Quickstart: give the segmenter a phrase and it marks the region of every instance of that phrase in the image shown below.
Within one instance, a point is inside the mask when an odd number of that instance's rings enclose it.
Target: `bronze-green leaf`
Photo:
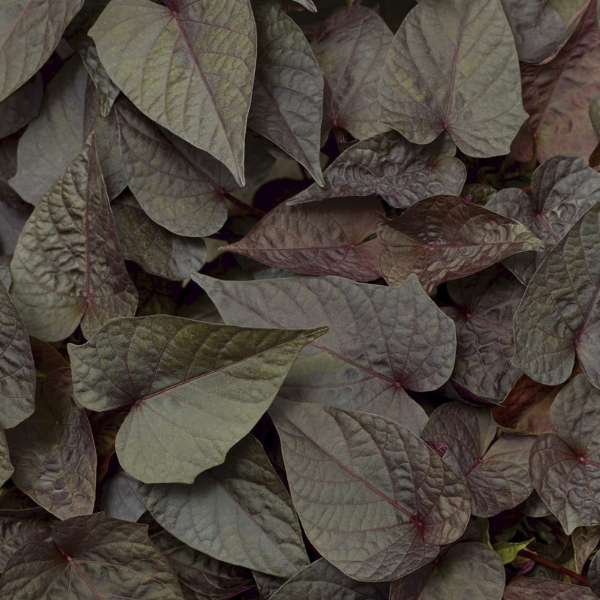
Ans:
[[[574,585],[542,577],[531,577],[527,578],[518,578],[514,580],[507,586],[504,596],[504,600],[597,600],[597,596],[588,588],[580,585]]]

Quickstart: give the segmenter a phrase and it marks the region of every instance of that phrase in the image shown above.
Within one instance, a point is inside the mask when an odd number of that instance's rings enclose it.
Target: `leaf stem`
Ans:
[[[556,571],[564,575],[568,576],[584,585],[589,586],[589,580],[583,576],[562,566],[540,556],[528,550],[521,550],[517,555],[527,558]]]
[[[239,200],[226,191],[223,191],[222,194],[225,198],[227,200],[237,207],[247,212],[260,219],[264,217],[267,213],[263,211],[245,203]]]

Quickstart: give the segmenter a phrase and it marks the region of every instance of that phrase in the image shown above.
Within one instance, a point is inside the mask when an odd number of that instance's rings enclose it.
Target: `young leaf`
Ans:
[[[460,477],[453,472],[432,449],[404,427],[390,420],[371,414],[346,411],[331,407],[277,399],[269,411],[280,437],[283,456],[293,501],[308,538],[322,556],[351,578],[363,581],[387,581],[407,575],[431,561],[440,553],[440,546],[456,541],[462,534],[470,516],[469,494]]]
[[[137,522],[140,517],[146,512],[146,508],[139,493],[138,488],[139,482],[123,470],[119,470],[115,475],[105,482],[100,491],[99,504],[99,510],[111,517],[132,522]]]
[[[454,471],[463,475],[471,495],[471,503],[473,515],[481,517],[492,517],[503,511],[513,508],[525,500],[533,490],[528,471],[530,450],[534,441],[533,437],[506,434],[493,443],[496,432],[496,426],[491,417],[491,410],[471,407],[459,402],[454,402],[440,406],[434,411],[421,435],[422,439],[428,442],[445,442],[450,446],[443,459]]]
[[[83,5],[84,0],[5,0],[0,11],[0,66],[0,101],[5,99],[38,71],[56,48],[66,27]]]
[[[527,116],[522,104],[519,64],[513,36],[500,3],[496,0],[422,0],[409,14],[401,25],[387,56],[380,83],[379,96],[382,108],[382,121],[400,132],[411,142],[425,144],[432,141],[443,131],[447,131],[460,149],[470,156],[485,157],[508,153],[510,144]]]
[[[470,542],[456,545],[448,549],[434,562],[391,584],[390,600],[461,600],[465,598],[472,600],[502,600],[505,584],[505,573],[499,557],[491,548],[479,543]]]
[[[514,581],[505,589],[504,600],[597,600],[597,598],[588,588],[578,585],[573,585],[554,580],[543,578],[521,578]]]
[[[230,450],[224,463],[199,475],[192,485],[141,485],[140,492],[144,502],[152,515],[165,529],[190,546],[217,559],[280,577],[290,578],[309,563],[300,528],[289,493],[277,475],[260,443],[252,436],[247,436]]]
[[[493,550],[497,553],[501,560],[503,565],[510,564],[517,556],[520,551],[526,548],[531,543],[535,541],[535,537],[522,542],[501,542],[493,545]]]
[[[31,79],[5,99],[0,102],[0,139],[9,136],[28,124],[34,118],[38,115],[44,91],[42,76],[38,74]]]
[[[71,372],[68,368],[54,371],[45,377],[37,394],[34,414],[16,427],[5,431],[15,472],[12,477],[15,484],[38,504],[62,520],[73,517],[92,513],[94,509],[96,478],[96,456],[91,428],[85,412],[74,400]]]
[[[453,368],[456,345],[454,323],[425,295],[415,276],[396,288],[355,283],[335,277],[293,278],[239,282],[220,281],[200,274],[191,277],[206,290],[226,322],[256,327],[297,328],[328,326],[329,333],[311,344],[293,366],[279,395],[292,400],[321,403],[347,409],[364,411],[382,415],[399,422],[418,434],[428,419],[422,408],[408,396],[405,390],[426,391],[437,389],[448,379]]]
[[[19,549],[27,544],[46,541],[50,538],[51,532],[49,515],[45,511],[33,509],[34,514],[25,516],[21,514],[24,511],[9,511],[15,513],[14,515],[6,514],[0,517],[0,572],[3,572],[8,561],[13,554]]]
[[[198,474],[223,462],[226,452],[250,431],[271,403],[300,350],[327,330],[323,328],[306,331],[282,331],[243,329],[160,315],[161,316],[111,320],[90,342],[82,346],[69,345],[76,399],[85,407],[99,412],[125,406],[132,407],[116,437],[116,450],[122,467],[134,477],[145,483],[192,483]]]
[[[522,373],[509,362],[514,355],[513,332],[513,318],[525,289],[516,278],[500,265],[494,265],[486,270],[462,279],[448,282],[448,293],[459,308],[443,308],[444,312],[454,320],[457,328],[457,354],[452,380],[479,398],[496,403],[504,399]]]
[[[3,283],[0,283],[0,428],[4,429],[14,427],[32,414],[34,410],[35,400],[36,378],[34,361],[26,328],[10,297],[8,292]]]
[[[249,0],[205,0],[201,3],[172,0],[165,6],[146,0],[112,0],[89,32],[96,44],[100,58],[110,77],[144,114],[191,144],[211,154],[231,171],[240,186],[244,186],[244,139],[256,64],[256,28]]]
[[[512,363],[536,381],[548,385],[558,385],[569,379],[577,356],[584,372],[592,384],[600,388],[600,371],[598,360],[600,352],[597,325],[600,320],[600,278],[597,274],[599,260],[597,239],[600,229],[600,203],[597,203],[579,220],[552,250],[535,274],[527,288],[514,319],[516,353]]]
[[[524,251],[540,249],[543,245],[526,227],[516,221],[498,215],[455,196],[437,196],[420,201],[408,209],[399,217],[391,220],[380,220],[377,235],[387,248],[380,256],[380,267],[383,276],[391,286],[402,284],[411,273],[416,273],[425,290],[430,292],[441,283],[475,273],[513,254]]]
[[[378,86],[384,60],[393,39],[393,35],[381,17],[369,8],[356,5],[338,9],[323,23],[316,30],[312,48],[322,70],[327,90],[324,123],[327,132],[332,128],[346,130],[359,140],[365,139],[390,129],[380,122],[381,110],[378,99]]]
[[[174,281],[181,281],[191,274],[199,271],[205,263],[207,251],[205,242],[199,238],[192,238],[175,235],[154,222],[146,214],[132,195],[125,195],[115,201],[111,206],[124,258],[136,262],[147,272]]]
[[[47,341],[60,341],[69,336],[80,323],[84,337],[90,338],[108,321],[114,317],[134,315],[137,305],[137,293],[126,271],[98,159],[93,135],[91,135],[82,151],[39,203],[27,223],[19,240],[11,266],[13,281],[11,288],[13,299],[27,326],[30,333]]]
[[[518,161],[525,162],[531,160],[536,152],[539,161],[544,162],[555,155],[562,154],[579,155],[586,161],[598,142],[588,115],[588,105],[600,92],[600,80],[588,76],[600,67],[600,34],[596,12],[597,0],[590,0],[588,5],[576,28],[556,57],[545,65],[523,65],[522,70],[523,98],[525,107],[530,116],[511,145],[511,153]]]
[[[559,392],[550,410],[550,415],[556,434],[546,434],[537,438],[531,451],[530,464],[530,473],[533,484],[541,498],[559,520],[566,533],[570,535],[576,527],[600,524],[600,435],[597,430],[597,424],[600,417],[600,391],[590,385],[584,375],[578,375]]]
[[[392,206],[399,208],[405,208],[427,197],[443,194],[459,194],[466,177],[466,170],[462,162],[454,157],[455,146],[442,137],[428,146],[418,146],[407,141],[396,132],[387,132],[354,144],[334,160],[324,173],[325,184],[323,189],[314,184],[293,198],[289,204],[296,204],[346,196],[367,196],[376,193]]]
[[[361,582],[349,578],[324,559],[322,558],[314,562],[292,577],[271,596],[270,600],[321,600],[325,598],[342,598],[346,600],[387,600],[389,596],[388,584],[377,584]]]
[[[249,256],[260,262],[276,268],[314,275],[336,275],[358,281],[371,281],[380,277],[379,257],[384,247],[377,238],[368,239],[375,235],[378,213],[383,213],[381,202],[375,198],[339,198],[323,203],[300,206],[290,206],[288,202],[281,204],[261,219],[244,239],[220,249]]]
[[[184,600],[174,573],[166,559],[149,540],[146,526],[116,520],[100,514],[76,517],[61,523],[52,530],[52,542],[41,542],[29,544],[19,549],[9,560],[0,584],[0,598],[8,600],[43,600],[53,598],[68,598],[72,600],[87,600],[105,598],[143,598],[147,600]]]
[[[248,126],[273,142],[304,166],[319,184],[323,186],[323,176],[320,164],[320,146],[324,83],[319,65],[302,31],[284,11],[279,3],[268,1],[257,3],[254,7],[258,36],[258,54],[256,75],[248,122]]]

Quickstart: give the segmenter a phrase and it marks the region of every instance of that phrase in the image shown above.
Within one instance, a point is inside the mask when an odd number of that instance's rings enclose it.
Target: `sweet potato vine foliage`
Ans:
[[[600,34],[598,0],[0,0],[0,600],[599,600],[600,592]]]

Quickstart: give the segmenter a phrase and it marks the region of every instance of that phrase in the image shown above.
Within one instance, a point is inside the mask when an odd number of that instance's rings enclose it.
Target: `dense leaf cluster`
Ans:
[[[52,0],[0,0],[0,600],[552,600],[591,600],[600,597],[600,15],[597,0]]]

